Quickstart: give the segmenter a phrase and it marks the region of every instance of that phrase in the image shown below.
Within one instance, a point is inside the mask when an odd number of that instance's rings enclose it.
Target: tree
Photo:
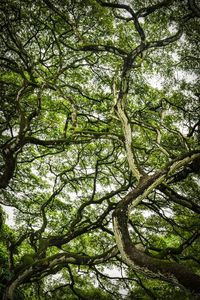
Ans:
[[[1,48],[0,52],[1,88],[1,166],[0,181],[2,206],[12,207],[15,213],[15,226],[7,225],[4,210],[0,211],[1,244],[0,253],[1,298],[10,299],[198,299],[200,291],[199,222],[200,119],[198,74],[199,68],[199,23],[200,9],[194,0],[182,1],[114,1],[88,0],[84,1],[28,0],[8,0],[1,3]]]

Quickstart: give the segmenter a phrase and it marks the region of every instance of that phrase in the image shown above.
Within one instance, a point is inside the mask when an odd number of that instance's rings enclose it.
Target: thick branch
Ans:
[[[146,179],[145,178],[141,181],[137,188],[127,194],[127,196],[122,200],[119,203],[113,214],[113,226],[117,245],[124,261],[135,270],[139,266],[139,271],[144,273],[147,276],[156,277],[162,280],[170,281],[177,285],[179,284],[197,293],[200,293],[200,276],[193,273],[183,266],[172,262],[160,260],[149,256],[136,248],[132,243],[128,229],[128,211],[131,205],[135,207],[140,202],[151,193],[151,191],[165,181],[168,175],[199,157],[200,157],[200,153],[193,154],[189,153],[172,162],[161,171],[153,175]]]
[[[135,27],[140,36],[142,42],[143,41],[145,40],[145,35],[144,31],[139,22],[137,16],[133,10],[129,5],[116,3],[112,3],[104,2],[100,0],[98,0],[101,6],[105,7],[109,7],[113,8],[122,9],[126,10],[129,14],[130,13],[132,18],[134,22]]]
[[[118,208],[113,215],[113,224],[115,232],[116,241],[122,256],[123,260],[131,267],[136,271],[138,265],[138,271],[143,273],[145,276],[159,279],[171,282],[175,285],[182,285],[188,289],[197,293],[200,293],[200,276],[193,273],[184,266],[173,262],[165,261],[151,257],[139,250],[133,245],[128,231],[127,222],[128,218],[127,211],[125,207],[121,208]]]
[[[21,284],[28,281],[30,277],[34,277],[40,276],[44,273],[49,274],[53,273],[54,268],[60,266],[60,269],[68,264],[83,265],[89,265],[87,266],[99,264],[103,262],[107,261],[111,258],[116,256],[118,252],[118,248],[114,247],[100,255],[92,257],[87,256],[83,256],[70,253],[60,253],[44,259],[39,260],[34,263],[30,266],[23,268],[23,267],[16,273],[14,278],[11,279],[4,293],[2,300],[13,300],[13,298],[16,288]]]
[[[172,0],[165,0],[163,1],[158,3],[154,5],[142,8],[138,11],[137,11],[136,15],[139,17],[145,17],[159,9],[163,7],[167,7],[174,1]]]
[[[3,150],[4,166],[4,170],[0,177],[0,188],[4,188],[3,189],[7,187],[11,178],[12,178],[14,173],[16,162],[16,157],[13,153],[13,152],[6,148],[4,152]],[[7,153],[6,151],[7,149]]]
[[[164,47],[178,40],[182,36],[183,30],[181,29],[179,29],[176,34],[173,35],[167,38],[161,40],[149,42],[148,47],[149,48]]]
[[[190,199],[187,199],[186,197],[179,194],[172,189],[167,185],[163,184],[162,183],[159,187],[159,190],[164,193],[168,198],[169,196],[169,200],[181,205],[188,208],[196,213],[200,214],[200,206],[194,202]]]

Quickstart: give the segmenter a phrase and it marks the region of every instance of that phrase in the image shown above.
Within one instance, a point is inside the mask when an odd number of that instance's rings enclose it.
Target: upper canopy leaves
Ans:
[[[14,226],[5,225],[4,217],[0,217],[1,239],[0,264],[1,291],[3,299],[23,299],[27,297],[31,299],[60,299],[66,294],[73,299],[122,299],[124,293],[127,300],[134,295],[144,299],[157,299],[162,294],[164,299],[186,299],[199,290],[199,210],[200,123],[199,94],[199,7],[195,1],[106,1],[9,0],[2,3],[0,12],[1,40],[0,60],[1,108],[0,118],[1,126],[1,158],[0,183],[3,207],[14,207]],[[172,291],[169,282],[179,288]],[[37,293],[33,285],[37,283],[39,288]],[[19,293],[18,285],[23,285],[23,290]],[[191,292],[181,290],[183,286]],[[158,280],[166,281],[158,285]],[[112,230],[112,214],[114,221]]]

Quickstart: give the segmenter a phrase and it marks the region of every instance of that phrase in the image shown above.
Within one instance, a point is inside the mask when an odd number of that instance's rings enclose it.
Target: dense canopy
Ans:
[[[109,0],[105,1],[97,0],[2,0],[0,6],[0,75],[0,128],[1,132],[0,181],[1,194],[0,227],[0,296],[3,300],[88,299],[172,299],[199,299],[200,289],[200,199],[200,119],[199,58],[200,9],[196,0]]]

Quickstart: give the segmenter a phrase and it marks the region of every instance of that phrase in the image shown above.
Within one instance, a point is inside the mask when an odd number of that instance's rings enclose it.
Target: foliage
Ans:
[[[0,59],[0,128],[1,154],[0,183],[1,192],[0,225],[0,296],[4,299],[167,299],[197,299],[200,293],[199,194],[200,157],[199,54],[199,23],[200,9],[196,1],[161,1],[153,0],[141,1],[61,0],[3,0],[0,9],[1,42]],[[7,206],[14,214],[13,224],[6,218],[4,210]]]

